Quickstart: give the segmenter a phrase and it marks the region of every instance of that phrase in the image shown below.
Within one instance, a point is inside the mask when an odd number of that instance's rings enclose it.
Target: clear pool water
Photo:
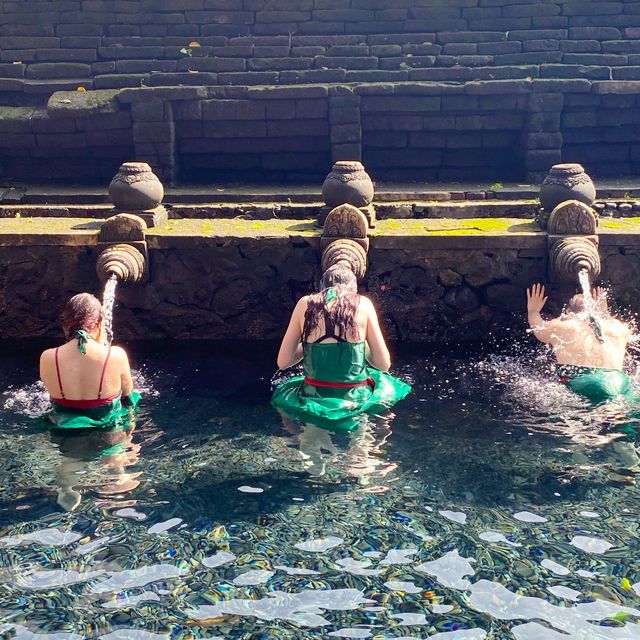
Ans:
[[[613,405],[592,410],[548,377],[546,361],[465,353],[461,357],[399,352],[394,372],[414,383],[414,394],[386,414],[370,418],[352,435],[336,435],[308,425],[285,424],[268,403],[274,351],[187,344],[175,347],[164,345],[131,348],[145,400],[132,433],[109,437],[54,439],[31,418],[46,408],[46,396],[35,383],[37,354],[20,348],[0,356],[0,638],[67,640],[85,638],[156,640],[162,638],[286,639],[397,638],[556,640],[640,638],[640,496],[634,473],[633,425],[626,407]]]

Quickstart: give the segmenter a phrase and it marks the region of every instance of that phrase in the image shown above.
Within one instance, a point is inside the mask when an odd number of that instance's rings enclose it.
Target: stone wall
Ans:
[[[114,328],[119,339],[177,338],[279,340],[298,297],[312,291],[320,275],[318,240],[282,239],[249,238],[207,239],[188,238],[164,243],[173,245],[150,250],[151,281],[144,285],[118,288]],[[379,237],[373,239],[367,276],[361,287],[378,305],[385,334],[391,339],[416,342],[478,339],[511,327],[524,332],[525,287],[546,277],[546,240],[543,234],[532,239],[505,242],[501,237],[475,239],[466,237],[431,239]],[[95,274],[95,247],[75,246],[3,246],[0,258],[0,335],[4,338],[61,335],[57,318],[67,298],[80,291],[100,291]],[[612,244],[602,237],[603,280],[611,283],[616,297],[634,312],[640,310],[640,264],[637,244],[622,245]]]
[[[108,181],[121,161],[147,159],[168,179],[320,179],[333,159],[362,159],[375,176],[437,180],[463,179],[536,180],[554,161],[579,161],[595,176],[637,175],[639,162],[637,100],[640,90],[640,2],[603,0],[0,0],[0,176],[5,180],[58,180]],[[55,91],[179,86],[202,88],[206,106],[186,105],[123,106],[120,113],[88,122],[85,113],[55,123],[48,118],[47,103]],[[312,91],[286,102],[245,105],[265,96],[249,90],[310,84]],[[502,93],[480,88],[496,81],[528,81],[528,90],[503,84]],[[452,87],[450,96],[442,89],[415,89],[426,82]],[[366,85],[359,93],[343,89]],[[313,94],[313,87],[324,88],[324,94]],[[552,95],[524,97],[522,93]],[[607,81],[614,88],[597,87]]]

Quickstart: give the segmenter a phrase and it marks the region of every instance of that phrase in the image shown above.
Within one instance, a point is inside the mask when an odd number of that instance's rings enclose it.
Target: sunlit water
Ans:
[[[388,413],[368,419],[352,435],[336,435],[309,425],[285,424],[268,403],[273,354],[244,348],[225,356],[216,345],[186,345],[177,348],[131,349],[144,399],[133,432],[61,439],[41,430],[34,419],[48,407],[43,389],[35,383],[37,354],[4,355],[0,360],[0,431],[0,637],[45,640],[199,638],[252,639],[401,638],[555,640],[640,639],[640,494],[631,468],[634,426],[631,408],[614,403],[593,409],[553,380],[549,362],[539,357],[398,355],[395,373],[414,383],[414,393]]]

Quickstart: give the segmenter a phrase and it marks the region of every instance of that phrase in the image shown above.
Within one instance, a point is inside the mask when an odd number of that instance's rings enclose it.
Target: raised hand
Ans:
[[[527,308],[529,313],[539,313],[544,306],[548,298],[545,294],[545,287],[541,284],[534,284],[531,289],[527,289]]]

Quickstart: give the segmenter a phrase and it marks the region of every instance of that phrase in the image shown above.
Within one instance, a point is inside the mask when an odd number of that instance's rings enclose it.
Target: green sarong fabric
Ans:
[[[134,391],[124,399],[119,396],[110,403],[101,407],[78,409],[64,406],[53,402],[52,409],[45,417],[49,422],[49,429],[64,430],[93,429],[113,429],[126,428],[129,424],[140,400],[140,394]]]
[[[391,406],[406,396],[411,390],[410,385],[388,374],[367,366],[365,342],[308,343],[304,344],[303,376],[294,376],[277,387],[272,394],[272,404],[286,415],[308,422],[342,431],[353,431],[360,422],[356,417],[364,413],[374,413]],[[371,379],[373,387],[369,384],[346,389],[314,386],[306,383],[304,377],[327,382],[348,383],[361,382]]]
[[[563,365],[557,365],[556,371],[566,385],[571,391],[588,399],[594,403],[604,402],[619,397],[630,399],[633,395],[633,389],[631,380],[625,373],[619,370]]]

